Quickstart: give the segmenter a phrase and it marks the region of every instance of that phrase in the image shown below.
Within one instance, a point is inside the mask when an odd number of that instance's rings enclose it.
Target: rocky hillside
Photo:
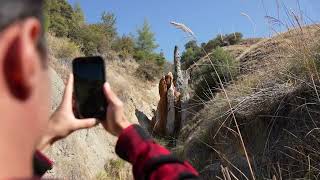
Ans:
[[[225,173],[234,175],[239,179],[273,179],[293,179],[300,178],[317,179],[316,176],[319,172],[319,135],[318,128],[320,124],[318,116],[320,112],[319,93],[318,89],[320,82],[319,75],[320,29],[318,25],[292,29],[287,32],[279,34],[271,38],[263,39],[248,47],[241,45],[224,48],[235,56],[240,65],[239,74],[231,83],[220,89],[212,100],[203,104],[203,109],[196,114],[182,130],[178,142],[181,142],[174,151],[183,158],[189,159],[200,172],[203,179],[213,179],[218,176],[222,178]],[[203,60],[202,63],[190,68],[197,68],[209,63]]]
[[[199,171],[203,179],[214,179],[228,174],[241,179],[270,179],[274,177],[278,179],[292,179],[301,178],[316,179],[319,169],[320,154],[318,152],[320,135],[318,131],[320,124],[318,117],[320,111],[319,94],[318,90],[320,83],[319,73],[320,67],[320,29],[318,25],[288,30],[271,38],[249,40],[240,44],[223,48],[232,55],[239,65],[237,77],[233,77],[231,82],[220,87],[211,101],[203,102],[200,110],[197,102],[191,104],[188,110],[193,112],[185,126],[183,126],[177,141],[177,146],[172,150],[183,159],[188,159]],[[55,168],[45,177],[76,179],[90,179],[95,178],[110,179],[110,176],[103,174],[108,167],[108,162],[113,162],[116,158],[113,147],[116,139],[108,135],[100,126],[89,130],[84,130],[73,134],[67,139],[56,144],[48,153],[56,162]],[[123,62],[119,61],[107,61],[108,80],[116,92],[125,103],[126,116],[134,123],[145,124],[136,118],[136,110],[143,112],[150,120],[158,102],[158,85],[136,78],[135,72],[139,65],[130,61]],[[63,91],[63,81],[70,70],[70,60],[56,59],[52,57],[50,62],[53,91],[53,109],[58,105]],[[119,163],[116,167],[130,178],[130,165]],[[209,64],[208,59],[204,58],[190,68],[199,69]],[[191,107],[197,106],[196,111]],[[109,57],[105,59],[114,59]]]
[[[53,170],[46,174],[45,178],[78,179],[109,179],[111,174],[107,175],[108,162],[113,161],[118,162],[119,160],[116,156],[114,150],[116,139],[107,133],[100,125],[96,127],[88,130],[82,130],[71,135],[66,139],[56,143],[47,153],[49,157],[53,159],[55,163]],[[152,111],[155,107],[158,100],[158,94],[157,85],[152,83],[143,81],[135,77],[134,73],[138,66],[135,62],[122,62],[109,60],[107,63],[107,77],[113,89],[125,103],[125,113],[129,120],[134,123],[139,123],[135,115],[136,108],[137,109],[144,112],[150,119],[152,115]],[[50,61],[50,73],[52,84],[52,111],[59,105],[64,89],[64,81],[70,71],[70,66],[71,60],[57,59],[51,56]],[[128,164],[120,163],[122,165],[118,167],[124,174],[122,177],[130,176],[131,172],[131,168]]]

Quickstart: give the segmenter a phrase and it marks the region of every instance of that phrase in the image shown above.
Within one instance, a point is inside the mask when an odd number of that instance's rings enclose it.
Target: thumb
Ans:
[[[75,130],[84,129],[91,128],[97,125],[99,121],[98,120],[93,118],[88,118],[90,119],[85,119],[77,120],[75,124]]]
[[[74,79],[73,74],[70,74],[68,80],[67,85],[66,83],[63,99],[61,105],[67,108],[72,108],[72,103],[73,89],[73,85]]]
[[[123,103],[121,101],[113,91],[112,91],[109,83],[105,83],[103,87],[103,90],[107,100],[109,104],[111,104],[115,105]]]

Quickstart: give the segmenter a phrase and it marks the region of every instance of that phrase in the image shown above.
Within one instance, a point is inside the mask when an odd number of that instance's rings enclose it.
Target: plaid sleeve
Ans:
[[[198,177],[198,173],[189,163],[185,161],[181,161],[172,155],[170,151],[154,142],[150,137],[140,126],[136,125],[132,125],[123,131],[118,140],[116,147],[116,153],[123,159],[129,162],[133,165],[133,174],[136,179],[142,179],[159,180],[164,179],[168,180],[183,179],[195,179]]]
[[[39,151],[36,151],[33,157],[33,172],[35,177],[42,177],[47,171],[52,169],[53,164],[54,163]]]

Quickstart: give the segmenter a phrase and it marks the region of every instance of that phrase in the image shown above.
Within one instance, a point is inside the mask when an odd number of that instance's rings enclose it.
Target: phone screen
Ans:
[[[104,121],[106,114],[106,102],[105,97],[103,93],[103,86],[106,80],[105,75],[105,67],[103,59],[100,57],[85,57],[81,58],[76,58],[73,62],[74,86],[76,113],[75,112],[76,117],[81,119],[86,118],[97,118]]]

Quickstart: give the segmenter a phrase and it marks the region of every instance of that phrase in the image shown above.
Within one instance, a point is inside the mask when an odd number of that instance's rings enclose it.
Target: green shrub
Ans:
[[[135,50],[134,55],[133,54],[134,59],[138,62],[150,61],[151,57],[152,59],[151,54],[141,50]]]
[[[206,52],[209,53],[213,50],[218,47],[222,47],[223,45],[223,37],[220,35],[218,35],[215,39],[209,40],[208,43],[204,44],[203,47]]]
[[[74,8],[65,0],[46,0],[44,9],[45,21],[45,26],[48,31],[59,37],[69,38],[79,46],[81,47],[81,51],[86,55],[104,54],[110,50],[113,41],[117,35],[116,30],[116,19],[114,13],[104,12],[102,13],[100,22],[93,24],[86,24],[84,15],[82,10],[79,4],[76,4]]]
[[[163,71],[163,67],[161,66],[160,66],[153,61],[145,61],[145,62],[140,64],[140,65],[136,71],[136,75],[141,78],[145,79],[149,81],[154,81],[158,79]]]
[[[238,32],[234,32],[236,33],[233,33],[225,35],[225,38],[224,38],[226,42],[230,45],[234,45],[239,43],[241,40],[243,36],[242,33]]]
[[[239,69],[239,65],[237,61],[227,52],[222,49],[223,48],[217,47],[210,56],[213,66],[209,65],[204,66],[200,66],[198,70],[193,75],[192,79],[195,83],[195,87],[194,87],[196,95],[200,98],[204,100],[210,100],[213,96],[217,89],[222,88],[220,83],[219,78],[221,79],[222,83],[227,83],[231,81],[238,75]]]
[[[182,64],[183,62],[183,69],[187,69],[196,62],[201,59],[204,55],[202,48],[197,45],[196,41],[192,40],[185,44],[185,48],[186,50],[182,53],[181,60]]]
[[[237,32],[234,33],[222,35],[217,35],[214,39],[210,40],[206,43],[202,43],[200,48],[199,46],[198,46],[196,41],[193,40],[186,43],[185,46],[185,51],[182,53],[181,60],[183,64],[183,69],[187,69],[207,54],[209,54],[214,50],[219,47],[234,45],[240,42],[243,36],[241,33]]]
[[[183,69],[188,69],[188,68],[199,60],[200,60],[202,56],[201,53],[201,49],[197,49],[190,48],[186,49],[186,51],[184,51],[181,57],[181,61],[183,64]]]
[[[103,54],[107,52],[111,49],[112,40],[111,36],[107,35],[105,29],[105,25],[101,24],[91,24],[89,25],[84,25],[79,29],[75,30],[73,36],[71,37],[73,41],[80,45],[81,46],[81,50],[83,51],[85,55],[94,55],[98,53]]]
[[[67,38],[60,37],[60,38],[48,34],[47,36],[47,40],[49,48],[50,53],[56,58],[60,59],[63,58],[72,58],[77,57],[82,55],[80,48],[78,45]]]
[[[67,36],[68,35],[73,23],[72,21],[73,17],[73,10],[71,5],[65,0],[47,0],[45,1],[44,12],[46,21],[46,25],[49,30],[59,37]]]
[[[203,44],[203,47],[207,53],[211,53],[210,52],[218,47],[228,46],[230,45],[234,45],[240,42],[243,36],[242,33],[238,32],[236,32],[234,33],[222,35],[221,34],[216,36],[217,37],[211,40],[207,42],[209,43]]]
[[[154,53],[153,55],[154,57],[153,58],[155,62],[158,66],[163,67],[166,61],[166,60],[163,54],[162,53],[158,54]]]
[[[169,67],[166,67],[167,63],[165,62],[167,62],[162,53],[158,54],[155,53],[149,54],[143,51],[137,51],[134,57],[135,58],[137,58],[138,55],[140,59],[141,58],[138,62],[140,65],[136,71],[136,76],[149,81],[154,81],[158,79]],[[164,69],[167,68],[166,70]]]
[[[126,58],[131,55],[132,57],[134,53],[134,46],[135,46],[134,42],[134,38],[130,36],[126,36],[124,35],[121,37],[116,38],[116,39],[112,45],[112,49],[120,54],[122,57]]]
[[[157,64],[157,65],[162,67],[165,63],[166,60],[162,53],[159,54],[155,53],[152,52],[152,53],[140,50],[136,50],[133,56],[135,60],[141,64],[145,63],[146,62],[151,62]]]

